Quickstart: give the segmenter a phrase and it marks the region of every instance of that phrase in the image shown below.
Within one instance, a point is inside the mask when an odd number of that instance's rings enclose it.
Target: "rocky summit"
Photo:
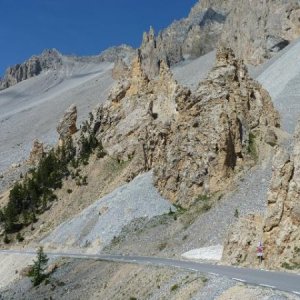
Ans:
[[[0,81],[0,90],[7,88],[16,84],[22,81],[38,75],[44,70],[55,69],[59,67],[62,63],[61,54],[55,49],[50,49],[42,52],[42,54],[38,56],[33,56],[28,60],[22,64],[18,64],[14,66],[7,69],[5,75]]]
[[[158,74],[160,60],[165,60],[169,65],[173,65],[183,60],[194,59],[205,54],[221,45],[228,46],[233,49],[238,58],[243,59],[247,64],[257,65],[262,63],[284,48],[299,36],[299,27],[300,5],[297,0],[287,1],[279,0],[273,1],[269,0],[257,1],[252,1],[244,0],[238,1],[208,0],[206,1],[200,0],[192,9],[188,17],[174,22],[168,27],[160,32],[156,36],[153,27],[148,33],[144,33],[142,43],[140,48],[141,52],[142,62],[143,69],[150,78]]]

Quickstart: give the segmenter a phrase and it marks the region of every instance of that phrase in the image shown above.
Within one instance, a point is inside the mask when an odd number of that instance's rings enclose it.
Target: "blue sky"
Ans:
[[[179,19],[186,16],[197,0],[70,0],[0,0],[0,74],[3,74],[5,69],[11,65],[22,62],[34,54],[39,54],[44,48],[56,48],[63,53],[69,54],[86,55],[97,54],[108,47],[124,43],[137,47],[141,44],[142,32],[148,30],[150,25],[154,27],[156,32],[170,24],[175,19]]]

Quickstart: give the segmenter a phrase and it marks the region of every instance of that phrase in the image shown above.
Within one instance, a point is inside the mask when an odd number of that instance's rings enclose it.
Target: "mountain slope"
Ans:
[[[31,147],[32,141],[37,138],[45,142],[52,144],[57,140],[55,129],[62,112],[73,103],[78,106],[79,114],[79,120],[83,120],[96,104],[103,102],[107,97],[109,90],[114,82],[111,76],[112,63],[104,62],[100,63],[96,62],[79,62],[71,58],[64,57],[62,66],[57,70],[49,70],[37,76],[24,81],[10,88],[0,92],[0,119],[1,125],[0,138],[1,142],[0,149],[0,171],[6,169],[11,163],[21,161],[27,158]]]

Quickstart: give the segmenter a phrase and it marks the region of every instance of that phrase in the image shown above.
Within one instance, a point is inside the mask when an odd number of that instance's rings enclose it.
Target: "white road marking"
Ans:
[[[196,269],[190,268],[190,270],[197,272],[199,271]]]
[[[237,278],[232,278],[233,280],[241,282],[247,282],[245,280]]]
[[[294,291],[291,292],[298,295],[300,295],[300,292]]]
[[[271,288],[275,288],[277,287],[265,284],[259,284],[259,286]]]

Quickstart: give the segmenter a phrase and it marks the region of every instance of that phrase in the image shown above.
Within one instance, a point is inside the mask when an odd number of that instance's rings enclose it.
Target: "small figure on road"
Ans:
[[[259,258],[260,262],[261,263],[262,263],[263,257],[263,245],[261,241],[258,243],[257,252],[257,257]]]

